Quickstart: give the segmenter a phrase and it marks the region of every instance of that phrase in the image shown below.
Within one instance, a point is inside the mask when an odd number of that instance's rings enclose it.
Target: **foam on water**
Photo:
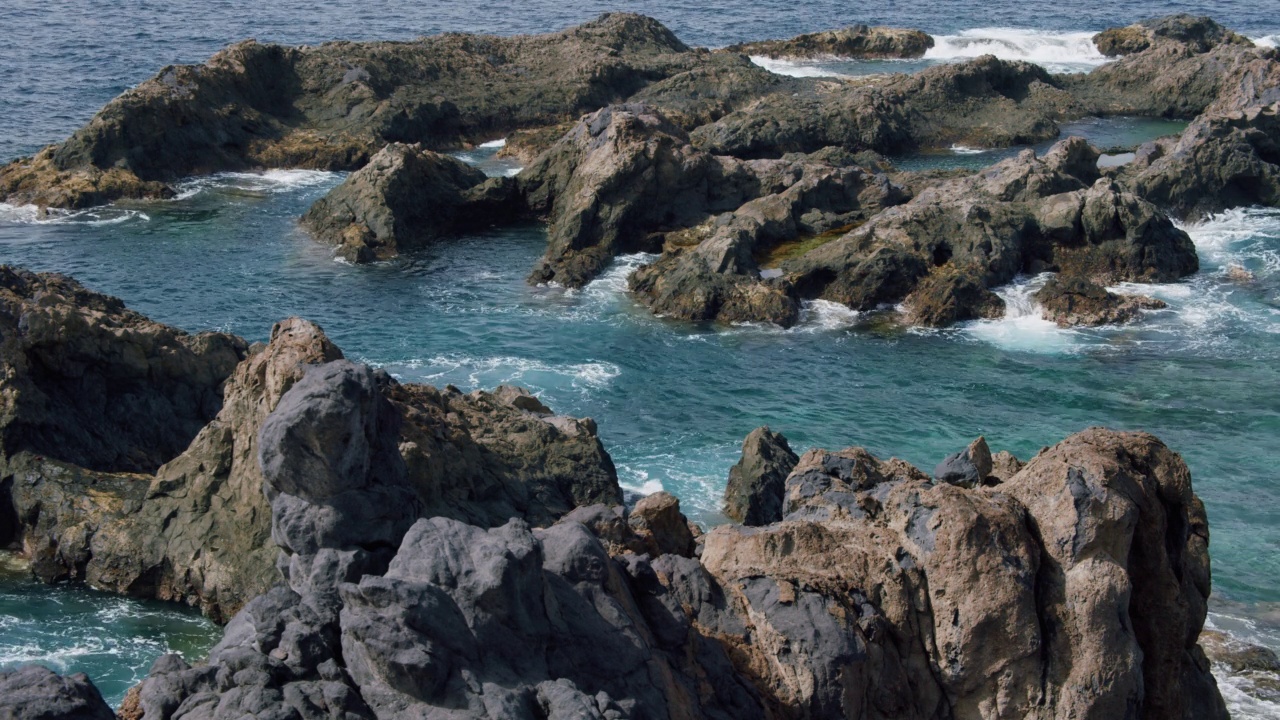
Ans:
[[[81,210],[42,209],[34,205],[15,205],[7,203],[0,203],[0,223],[53,225],[68,224],[79,224],[89,226],[117,225],[135,220],[142,222],[150,221],[150,216],[141,210],[110,205]]]
[[[1092,40],[1094,32],[1063,32],[997,27],[966,30],[954,35],[935,35],[935,46],[925,53],[925,59],[946,62],[963,61],[990,54],[1005,60],[1022,60],[1038,64],[1053,72],[1085,72],[1108,61],[1097,49]]]
[[[442,385],[447,383],[472,388],[490,388],[506,384],[516,384],[534,391],[566,385],[582,390],[604,388],[623,372],[616,364],[605,362],[591,362],[563,365],[548,363],[534,359],[506,356],[479,358],[462,355],[443,355],[425,359],[388,363],[382,366],[394,375],[399,377],[409,370],[417,378]],[[376,361],[364,360],[376,365]]]
[[[235,194],[268,194],[292,192],[296,190],[338,184],[345,177],[345,173],[315,170],[277,169],[258,172],[226,172],[188,179],[177,186],[177,194],[174,200],[186,200],[209,191],[217,191]]]
[[[849,77],[849,75],[837,71],[827,66],[845,61],[838,58],[814,59],[807,60],[789,59],[777,59],[764,56],[753,56],[749,57],[753,63],[769,71],[779,75],[802,78],[821,77]]]
[[[961,330],[971,336],[1005,349],[1041,353],[1060,353],[1075,350],[1078,345],[1077,331],[1060,328],[1054,323],[1043,318],[1040,307],[1033,296],[1052,277],[1052,273],[1044,273],[1036,276],[1016,278],[1013,283],[994,290],[1005,302],[1006,312],[1003,318],[992,320],[980,320],[965,324]]]
[[[862,319],[863,314],[840,303],[820,299],[803,302],[801,309],[800,322],[796,325],[795,330],[801,332],[830,331],[847,329],[856,325]]]
[[[1280,47],[1280,34],[1274,34],[1251,38],[1256,45],[1263,47],[1268,47],[1275,48]]]

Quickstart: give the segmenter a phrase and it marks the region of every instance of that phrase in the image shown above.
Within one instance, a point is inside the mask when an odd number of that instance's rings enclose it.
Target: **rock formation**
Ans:
[[[794,468],[799,459],[791,449],[785,437],[765,427],[754,429],[744,440],[741,458],[730,470],[724,498],[724,514],[732,520],[750,526],[764,525],[781,520],[783,515],[782,500],[786,478]]]
[[[409,42],[334,42],[297,48],[246,41],[223,50],[201,65],[171,66],[112,101],[67,141],[0,169],[0,197],[12,202],[61,207],[83,207],[125,197],[160,197],[169,192],[164,184],[187,175],[248,168],[289,167],[356,170],[388,142],[421,143],[436,150],[501,136],[514,129],[559,123],[629,96],[648,84],[695,67],[710,54],[693,52],[655,20],[618,12],[567,30],[547,35],[502,37],[449,33]]]
[[[1055,275],[1034,296],[1041,309],[1043,317],[1063,327],[1084,326],[1094,326],[1126,323],[1138,317],[1143,310],[1160,309],[1168,307],[1163,301],[1146,296],[1124,295],[1113,293],[1090,281],[1076,277],[1063,278]]]
[[[375,154],[368,163],[314,204],[302,218],[302,222],[318,239],[336,246],[338,255],[352,262],[366,262],[390,258],[401,251],[424,247],[433,240],[471,228],[482,227],[497,220],[483,203],[487,188],[478,188],[488,179],[482,172],[456,159],[413,146],[393,142]],[[504,184],[498,178],[494,185]]]
[[[316,325],[293,318],[275,326],[269,344],[246,349],[243,340],[223,335],[188,336],[125,309],[118,300],[87,291],[67,278],[4,268],[6,315],[14,325],[4,332],[4,474],[0,478],[0,543],[20,548],[31,558],[34,575],[47,582],[74,580],[129,595],[187,602],[224,621],[279,580],[270,505],[258,459],[258,433],[285,395],[312,365],[336,362],[343,356]],[[544,526],[579,505],[622,501],[614,468],[590,421],[558,416],[523,391],[513,388],[469,394],[381,379],[377,389],[396,421],[384,425],[378,441],[394,443],[412,496],[410,522],[420,516],[443,514],[483,526],[500,525],[515,515]],[[212,412],[200,429],[174,410]],[[160,431],[183,434],[167,444]]]
[[[774,58],[795,58],[838,57],[868,59],[901,59],[918,58],[935,45],[933,38],[921,31],[893,28],[856,25],[845,28],[801,35],[788,40],[769,40],[730,45],[727,51]]]
[[[43,667],[34,665],[0,673],[0,719],[13,720],[115,720],[115,715],[87,676],[82,673],[62,677]]]

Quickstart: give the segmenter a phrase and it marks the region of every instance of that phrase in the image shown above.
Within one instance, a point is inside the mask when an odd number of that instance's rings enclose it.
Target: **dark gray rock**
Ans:
[[[730,469],[728,483],[725,491],[724,508],[725,515],[736,522],[751,526],[763,525],[782,520],[786,478],[794,468],[799,459],[791,449],[785,437],[762,426],[748,434],[744,441],[740,460]]]
[[[934,469],[934,478],[939,482],[966,488],[971,488],[984,484],[993,471],[993,458],[984,437],[979,437],[963,451],[948,456]]]
[[[105,702],[97,689],[85,674],[79,673],[63,677],[41,666],[29,665],[12,671],[0,672],[0,718],[7,720],[114,720],[115,714]]]
[[[1168,306],[1163,301],[1145,296],[1123,295],[1113,293],[1094,283],[1080,278],[1055,276],[1033,295],[1041,307],[1043,317],[1056,323],[1061,327],[1090,326],[1125,323],[1137,318],[1145,310],[1160,309]]]

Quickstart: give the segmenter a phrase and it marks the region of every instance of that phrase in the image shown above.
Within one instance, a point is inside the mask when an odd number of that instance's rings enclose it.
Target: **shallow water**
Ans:
[[[883,456],[895,454],[928,469],[979,434],[1022,457],[1092,424],[1149,430],[1185,455],[1213,528],[1215,624],[1280,648],[1280,443],[1280,211],[1239,210],[1189,228],[1201,253],[1202,273],[1176,285],[1130,288],[1165,298],[1171,306],[1122,329],[1062,330],[1040,319],[1028,297],[1038,279],[1028,278],[1002,290],[1012,310],[1008,318],[941,331],[908,331],[827,303],[811,303],[799,328],[695,326],[655,318],[624,294],[626,275],[646,257],[624,257],[603,277],[581,291],[529,287],[523,280],[546,242],[542,227],[514,227],[463,238],[397,261],[364,267],[345,266],[298,230],[294,219],[342,176],[308,171],[225,174],[187,182],[178,199],[43,216],[29,208],[0,207],[0,261],[67,273],[159,320],[191,330],[219,329],[265,340],[274,321],[295,313],[319,322],[350,357],[384,366],[404,380],[487,388],[507,381],[531,388],[557,411],[593,416],[628,488],[671,491],[704,523],[717,522],[718,497],[745,433],[764,423],[788,435],[794,447],[863,445]],[[293,1],[249,8],[227,3],[140,3],[106,14],[83,1],[18,2],[0,7],[0,26],[21,27],[23,41],[0,44],[0,88],[11,110],[0,115],[0,160],[61,139],[108,99],[170,61],[198,61],[228,41],[248,37],[306,43],[334,37],[407,37],[448,28],[508,32],[554,29],[593,16],[604,4],[526,3],[518,14],[481,2],[405,6],[345,0],[314,8]],[[692,43],[716,45],[752,38],[789,35],[859,21],[921,27],[941,35],[931,62],[989,50],[1051,63],[1095,62],[1080,50],[1078,34],[1178,9],[1210,13],[1252,36],[1276,35],[1280,25],[1262,5],[1240,2],[1111,4],[910,3],[852,16],[846,5],[823,3],[629,4],[628,8],[656,15]],[[0,654],[0,666],[40,657],[60,671],[88,671],[114,700],[168,647],[202,655],[217,630],[181,611],[68,588],[44,588],[10,577],[0,578]],[[1063,128],[1104,145],[1126,145],[1179,129],[1156,122],[1113,119]],[[956,152],[899,161],[903,164],[982,167],[1014,151]],[[495,175],[515,170],[489,147],[467,154]],[[1223,270],[1235,264],[1251,271],[1252,282],[1231,282]],[[1240,704],[1241,717],[1274,717],[1271,708]],[[965,30],[996,25],[1043,28],[1054,34],[1022,31]],[[85,636],[101,646],[74,651]]]

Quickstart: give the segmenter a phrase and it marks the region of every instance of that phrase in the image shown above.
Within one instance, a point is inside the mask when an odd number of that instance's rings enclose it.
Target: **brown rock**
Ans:
[[[1113,293],[1098,285],[1082,278],[1055,276],[1033,296],[1041,306],[1043,318],[1057,323],[1061,327],[1094,326],[1125,323],[1137,318],[1143,310],[1164,308],[1168,305],[1159,299],[1144,296],[1124,295]]]
[[[680,504],[677,498],[665,492],[658,492],[642,498],[631,511],[628,520],[631,529],[642,538],[654,556],[669,554],[692,557],[695,547],[695,540],[689,526],[689,522],[680,511]]]
[[[927,50],[934,46],[934,39],[923,31],[861,25],[854,25],[845,28],[801,35],[788,40],[769,40],[728,46],[727,51],[778,58],[806,58],[826,56],[871,59],[896,58],[908,59],[922,57]]]

